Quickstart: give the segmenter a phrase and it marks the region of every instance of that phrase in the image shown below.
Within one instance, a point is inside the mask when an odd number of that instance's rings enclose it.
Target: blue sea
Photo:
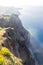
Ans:
[[[26,29],[30,30],[33,36],[42,44],[43,44],[43,7],[39,6],[34,6],[36,7],[33,6],[29,6],[31,7],[24,8],[21,12],[21,13],[20,17],[23,25]]]

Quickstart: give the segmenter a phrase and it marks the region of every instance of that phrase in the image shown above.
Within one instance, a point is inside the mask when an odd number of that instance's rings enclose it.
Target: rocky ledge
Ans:
[[[9,16],[0,18],[0,65],[35,65],[35,60],[31,54],[28,48],[27,47],[28,43],[29,45],[30,39],[30,35],[28,31],[23,27],[21,22],[18,16],[16,15],[10,15],[12,16],[7,17]]]

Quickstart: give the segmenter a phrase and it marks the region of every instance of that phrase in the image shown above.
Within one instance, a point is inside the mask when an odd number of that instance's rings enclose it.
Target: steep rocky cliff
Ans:
[[[27,47],[28,43],[29,45],[30,39],[30,35],[28,31],[23,27],[21,22],[18,16],[13,14],[11,16],[7,16],[7,17],[4,16],[0,18],[0,65],[35,65],[35,60],[32,56],[28,48]]]

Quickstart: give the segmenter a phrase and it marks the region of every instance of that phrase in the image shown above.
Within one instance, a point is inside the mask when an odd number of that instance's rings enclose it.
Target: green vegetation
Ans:
[[[7,59],[4,61],[4,65],[14,65],[10,59]]]
[[[10,56],[10,52],[7,48],[3,47],[2,46],[1,53],[2,51],[2,55],[9,56]]]
[[[0,45],[0,65],[22,65],[22,60],[14,56],[6,47],[1,47]],[[13,61],[13,62],[12,63],[12,61]]]
[[[0,55],[0,65],[3,65],[4,61],[4,59],[3,55]]]

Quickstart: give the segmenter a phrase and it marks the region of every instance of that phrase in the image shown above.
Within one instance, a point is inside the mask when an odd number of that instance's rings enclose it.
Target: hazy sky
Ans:
[[[0,0],[0,6],[12,6],[19,7],[32,6],[43,6],[43,0]]]
[[[39,40],[41,39],[41,41],[43,41],[43,38],[42,39],[43,35],[42,34],[43,34],[43,29],[42,28],[43,28],[43,0],[0,0],[0,6],[8,6],[9,7],[9,6],[17,7],[17,8],[25,8],[23,10],[21,10],[21,14],[23,15],[21,17],[22,22],[26,28],[28,28],[31,27],[32,28],[31,30],[33,35],[33,34],[37,36],[37,38],[39,37],[40,39]],[[32,8],[30,6],[34,6]],[[38,31],[38,34],[37,34],[37,31]],[[28,8],[26,9],[26,8]],[[28,10],[27,9],[28,9]],[[29,26],[30,25],[30,26]],[[42,31],[42,32],[41,32]]]

